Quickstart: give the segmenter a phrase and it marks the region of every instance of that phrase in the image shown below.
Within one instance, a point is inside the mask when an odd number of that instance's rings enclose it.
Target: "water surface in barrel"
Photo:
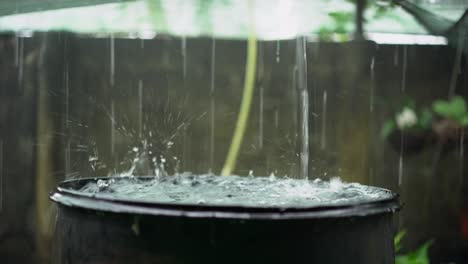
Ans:
[[[80,192],[91,193],[98,197],[104,197],[118,199],[144,201],[160,203],[189,204],[201,204],[225,206],[273,207],[307,207],[333,205],[340,205],[381,200],[393,196],[389,191],[375,187],[367,186],[356,183],[344,183],[337,178],[326,181],[318,179],[312,181],[308,180],[270,177],[254,177],[202,175],[179,174],[181,175],[150,178],[146,177],[142,178],[137,177],[123,178],[114,177],[105,180],[101,179],[89,182],[79,190]]]

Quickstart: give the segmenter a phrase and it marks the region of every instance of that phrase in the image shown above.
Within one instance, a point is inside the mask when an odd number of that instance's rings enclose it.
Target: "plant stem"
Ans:
[[[242,143],[246,128],[249,116],[254,89],[254,85],[256,73],[257,53],[257,42],[253,20],[254,20],[253,13],[253,5],[252,1],[249,1],[249,7],[250,29],[247,47],[247,55],[246,70],[244,82],[244,90],[239,113],[234,133],[228,153],[221,175],[230,175],[235,168],[240,147]]]

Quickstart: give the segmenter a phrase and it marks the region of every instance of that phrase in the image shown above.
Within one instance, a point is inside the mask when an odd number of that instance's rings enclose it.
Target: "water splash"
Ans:
[[[265,177],[216,176],[211,174],[201,175],[194,175],[185,172],[177,177],[163,176],[158,179],[148,178],[144,179],[140,178],[126,179],[120,178],[92,181],[79,190],[86,193],[92,193],[99,197],[109,197],[115,199],[129,199],[162,203],[183,204],[205,204],[229,206],[270,207],[310,207],[324,205],[342,205],[386,199],[393,197],[391,193],[382,189],[353,183],[345,183],[336,177],[328,181],[317,179],[313,181],[293,179],[281,179],[274,176]]]

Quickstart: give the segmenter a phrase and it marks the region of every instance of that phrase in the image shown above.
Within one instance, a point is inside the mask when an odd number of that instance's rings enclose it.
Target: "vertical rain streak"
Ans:
[[[214,161],[215,139],[214,141],[215,135],[215,116],[216,112],[215,89],[215,78],[216,56],[216,41],[214,37],[212,40],[211,58],[210,77],[210,158],[210,169],[214,171]]]
[[[321,136],[321,149],[324,150],[326,149],[326,128],[327,110],[327,92],[325,89],[323,93],[322,112],[322,122],[321,129],[322,127]]]
[[[110,74],[109,79],[111,87],[112,86],[114,86],[115,78],[115,41],[114,36],[115,35],[111,34],[110,39]]]
[[[399,47],[397,44],[395,47],[393,59],[393,64],[396,68],[398,66],[399,62]]]
[[[279,63],[280,61],[280,42],[278,39],[276,42],[276,63]]]
[[[15,34],[14,50],[15,54],[15,58],[14,63],[15,67],[18,67],[19,65],[19,58],[20,46],[19,48],[20,44],[19,42],[20,40],[18,34]]]
[[[398,186],[401,186],[403,180],[404,166],[404,156],[403,154],[405,142],[404,144],[405,139],[403,131],[401,134],[400,143],[400,150],[398,164]]]
[[[20,86],[21,87],[23,79],[23,73],[24,55],[24,38],[22,37],[18,37],[18,45],[19,45],[18,49],[18,53],[16,61],[16,65],[18,69],[18,82]]]
[[[309,97],[307,79],[307,65],[306,42],[306,37],[300,37],[296,39],[296,57],[297,89],[299,96],[299,109],[300,135],[300,177],[304,179],[309,178],[309,132]]]
[[[182,64],[182,68],[183,78],[185,81],[187,71],[186,52],[186,38],[184,35],[181,39],[181,50]]]
[[[458,186],[463,186],[464,170],[464,146],[465,142],[464,135],[464,129],[461,129],[459,141],[459,154],[458,152],[459,158],[459,181]]]
[[[404,92],[405,92],[406,88],[407,70],[407,45],[405,45],[403,46],[402,63],[402,74],[401,87],[401,91]]]
[[[143,129],[143,81],[140,79],[138,82],[138,96],[139,100],[138,109],[138,115],[139,133],[139,138],[142,139]]]
[[[374,107],[375,86],[375,70],[374,72],[375,66],[375,57],[372,57],[370,67],[370,94],[369,105],[369,109],[370,113],[373,113]]]
[[[67,178],[70,174],[71,176],[71,141],[72,140],[68,139],[66,144],[65,153],[65,179],[69,179]]]
[[[258,139],[259,149],[262,150],[263,148],[264,128],[264,87],[262,84],[259,88],[259,94],[260,92],[259,101],[259,128]]]
[[[68,128],[69,124],[69,66],[67,62],[65,65],[64,77],[65,95],[65,128]]]
[[[116,130],[115,123],[115,103],[113,99],[111,102],[111,127],[110,144],[110,148],[111,154],[112,156],[115,152],[115,128]]]

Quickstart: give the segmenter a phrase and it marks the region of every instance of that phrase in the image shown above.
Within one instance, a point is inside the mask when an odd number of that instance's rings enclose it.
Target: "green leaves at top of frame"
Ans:
[[[433,105],[433,111],[443,117],[452,119],[462,126],[464,127],[468,126],[468,115],[466,103],[464,99],[460,96],[454,96],[451,100],[447,101],[443,100],[437,100]]]

